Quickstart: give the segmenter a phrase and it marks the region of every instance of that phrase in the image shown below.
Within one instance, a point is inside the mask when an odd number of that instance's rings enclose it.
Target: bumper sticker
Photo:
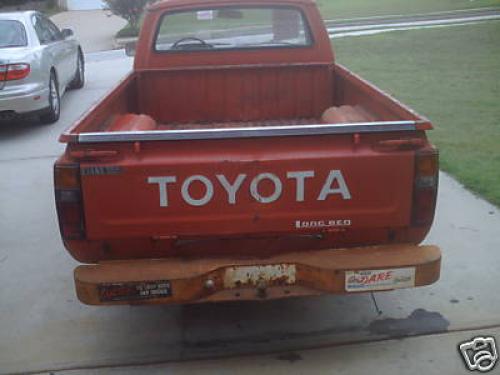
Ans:
[[[415,267],[410,267],[408,268],[404,268],[379,270],[346,271],[345,276],[345,288],[347,292],[368,291],[389,290],[403,288],[415,287]]]
[[[157,281],[139,282],[115,283],[103,284],[99,285],[99,296],[101,302],[138,300],[144,300],[168,297],[172,295],[172,290],[170,281],[162,280]]]

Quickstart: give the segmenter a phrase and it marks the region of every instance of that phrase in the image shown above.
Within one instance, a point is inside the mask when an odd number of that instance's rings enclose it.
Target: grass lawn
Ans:
[[[430,132],[431,139],[440,148],[442,169],[452,174],[467,187],[495,204],[500,206],[500,20],[481,24],[433,29],[394,32],[372,36],[352,37],[334,40],[338,61],[378,85],[432,120],[436,129]]]
[[[408,14],[427,13],[443,11],[470,9],[488,7],[496,7],[500,8],[500,0],[334,0],[316,0],[324,19],[329,20],[362,17],[378,16],[400,14]],[[137,35],[137,31],[128,25],[118,32],[117,37],[129,37]]]
[[[339,19],[355,17],[363,17],[398,14],[408,14],[425,13],[454,10],[471,9],[485,7],[500,7],[500,0],[397,0],[316,0],[319,6],[323,16],[326,19]]]

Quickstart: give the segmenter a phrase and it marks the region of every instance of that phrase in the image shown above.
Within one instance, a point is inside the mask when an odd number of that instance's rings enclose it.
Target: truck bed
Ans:
[[[430,122],[340,65],[336,64],[332,66],[286,67],[270,67],[259,73],[253,71],[253,67],[214,69],[159,71],[132,73],[96,106],[89,111],[77,124],[62,135],[61,140],[65,142],[74,142],[99,139],[103,141],[118,139],[102,133],[126,133],[118,138],[123,141],[139,140],[147,132],[168,136],[169,132],[226,129],[258,129],[288,127],[301,127],[306,134],[309,126],[323,126],[327,134],[335,131],[331,126],[355,124],[372,125],[364,131],[380,130],[380,125],[417,125],[422,129],[430,128]],[[224,87],[218,87],[216,82],[225,82]],[[360,128],[353,128],[352,132],[358,132]],[[258,82],[248,86],[247,82]],[[90,133],[92,137],[84,136]]]

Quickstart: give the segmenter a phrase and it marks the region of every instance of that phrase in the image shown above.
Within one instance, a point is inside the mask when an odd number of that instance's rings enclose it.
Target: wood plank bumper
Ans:
[[[288,253],[261,259],[218,258],[192,259],[177,258],[157,260],[135,260],[107,262],[94,265],[83,265],[76,268],[74,273],[77,295],[83,303],[91,305],[140,304],[180,304],[221,301],[271,299],[320,294],[340,294],[387,290],[428,285],[438,281],[440,273],[441,253],[437,246],[397,245],[381,246]]]

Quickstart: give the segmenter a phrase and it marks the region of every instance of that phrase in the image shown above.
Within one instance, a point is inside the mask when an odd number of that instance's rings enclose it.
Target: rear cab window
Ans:
[[[294,48],[307,47],[313,44],[310,29],[304,16],[299,9],[292,7],[231,7],[217,7],[216,8],[169,12],[162,16],[157,32],[155,42],[155,51],[160,52],[169,52],[215,50],[252,49],[259,48]]]
[[[0,20],[0,48],[4,48],[21,47],[27,46],[27,38],[26,31],[24,26],[21,22],[14,20]]]

